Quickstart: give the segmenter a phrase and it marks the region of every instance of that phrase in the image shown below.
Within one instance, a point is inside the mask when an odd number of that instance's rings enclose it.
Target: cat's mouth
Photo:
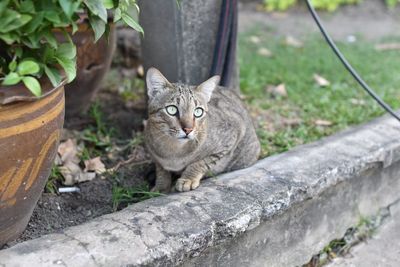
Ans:
[[[177,135],[176,134],[176,138],[181,141],[186,141],[193,140],[194,138],[194,132],[192,131],[188,134],[187,134],[182,131]]]
[[[194,139],[194,136],[191,134],[187,135],[182,135],[176,138],[179,140],[182,141],[189,141]]]

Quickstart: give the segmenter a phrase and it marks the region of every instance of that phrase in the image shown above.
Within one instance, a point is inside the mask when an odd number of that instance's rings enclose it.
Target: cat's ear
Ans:
[[[207,102],[211,99],[211,94],[212,96],[213,91],[218,85],[220,80],[220,76],[214,76],[204,82],[198,86],[196,90],[202,95]]]
[[[156,96],[157,94],[162,92],[171,86],[168,80],[162,75],[160,71],[155,68],[150,68],[147,72],[146,78],[147,92],[148,95],[150,99]]]

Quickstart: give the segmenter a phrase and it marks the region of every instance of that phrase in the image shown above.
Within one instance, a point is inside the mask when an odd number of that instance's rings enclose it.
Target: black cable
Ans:
[[[346,59],[327,32],[322,23],[319,17],[309,0],[305,0],[309,10],[311,14],[319,28],[322,34],[333,51],[353,77],[372,98],[383,108],[395,118],[400,122],[400,116],[386,103],[376,94],[360,76],[356,71]]]

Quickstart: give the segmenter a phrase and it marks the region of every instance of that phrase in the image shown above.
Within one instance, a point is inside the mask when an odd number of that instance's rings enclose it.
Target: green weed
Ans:
[[[112,195],[113,201],[113,209],[116,210],[122,205],[126,205],[128,204],[140,202],[145,200],[148,199],[164,195],[164,194],[157,192],[150,192],[149,185],[145,184],[146,185],[137,186],[128,188],[126,187],[117,186],[113,187],[113,191]]]
[[[45,188],[45,192],[51,193],[52,194],[56,194],[58,191],[58,185],[60,185],[63,181],[64,178],[63,177],[57,165],[53,164],[52,168],[51,169],[51,173],[46,183]]]
[[[96,101],[92,105],[89,110],[89,115],[94,119],[94,125],[89,125],[82,131],[81,138],[84,142],[84,146],[81,155],[81,160],[86,160],[95,157],[104,155],[104,152],[109,152],[112,148],[113,145],[112,138],[115,134],[115,129],[108,124],[102,111],[100,103]]]

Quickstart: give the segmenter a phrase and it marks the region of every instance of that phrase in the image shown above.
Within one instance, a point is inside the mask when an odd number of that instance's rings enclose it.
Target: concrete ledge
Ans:
[[[170,266],[180,265],[187,266],[293,266],[303,264],[332,239],[342,236],[348,227],[357,223],[361,215],[372,215],[381,207],[386,207],[400,198],[400,138],[400,124],[391,118],[385,117],[359,127],[260,161],[251,168],[227,174],[208,180],[196,191],[153,199],[133,205],[119,212],[101,217],[83,225],[66,229],[63,233],[50,235],[23,243],[0,252],[0,267],[24,266]]]

